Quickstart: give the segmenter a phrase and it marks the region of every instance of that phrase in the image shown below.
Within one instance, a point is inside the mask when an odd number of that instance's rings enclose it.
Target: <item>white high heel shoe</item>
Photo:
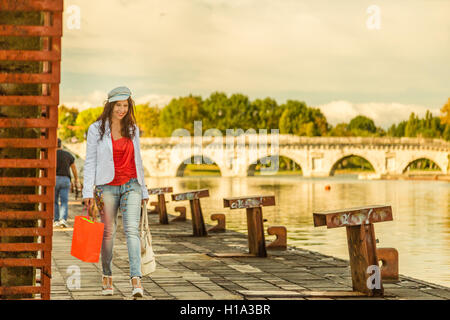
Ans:
[[[141,281],[140,277],[132,277],[130,280],[130,282],[133,288],[132,292],[132,296],[135,297],[143,297],[143,290],[141,285]],[[133,284],[133,279],[136,279],[136,284]]]
[[[102,275],[102,295],[107,296],[111,296],[115,293],[114,292],[112,284],[112,276],[110,276]],[[106,281],[106,285],[105,283]]]

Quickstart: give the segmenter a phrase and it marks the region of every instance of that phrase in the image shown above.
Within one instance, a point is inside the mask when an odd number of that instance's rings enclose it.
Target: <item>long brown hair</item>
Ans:
[[[135,129],[136,119],[134,113],[134,107],[135,105],[133,100],[130,96],[127,100],[128,102],[128,111],[126,115],[121,120],[121,135],[126,138],[133,139],[135,135],[136,127]],[[104,105],[104,109],[101,115],[97,119],[97,121],[101,120],[100,129],[100,140],[102,140],[105,133],[105,125],[106,121],[109,121],[109,125],[111,130],[111,119],[114,106],[118,101],[110,102],[106,100]]]

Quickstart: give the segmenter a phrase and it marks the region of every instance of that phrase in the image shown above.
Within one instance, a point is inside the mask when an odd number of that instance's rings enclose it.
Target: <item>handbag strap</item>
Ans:
[[[148,202],[144,201],[144,205],[141,206],[142,211],[141,212],[141,231],[148,230],[149,230],[149,226],[147,210],[147,203]]]

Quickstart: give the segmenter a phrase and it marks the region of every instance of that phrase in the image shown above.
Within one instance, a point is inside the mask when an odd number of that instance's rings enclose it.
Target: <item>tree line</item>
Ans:
[[[228,96],[222,92],[215,92],[205,99],[200,96],[191,95],[172,99],[169,104],[162,108],[152,106],[148,103],[135,106],[135,116],[143,137],[170,137],[174,129],[183,128],[194,134],[194,121],[202,119],[202,130],[216,128],[226,135],[226,129],[268,129],[279,129],[281,134],[291,134],[310,137],[317,136],[406,137],[441,138],[450,141],[450,97],[441,110],[442,116],[435,116],[428,110],[424,118],[420,118],[415,113],[411,113],[409,119],[392,125],[387,131],[378,127],[372,119],[362,115],[356,116],[347,123],[340,123],[335,126],[330,125],[320,109],[307,106],[305,102],[296,100],[288,100],[282,104],[278,104],[273,98],[257,99],[252,101],[245,95],[238,93]],[[94,122],[102,112],[103,107],[90,108],[80,112],[75,108],[71,108],[61,105],[59,109],[59,137],[64,140],[71,139],[83,141],[89,126]]]

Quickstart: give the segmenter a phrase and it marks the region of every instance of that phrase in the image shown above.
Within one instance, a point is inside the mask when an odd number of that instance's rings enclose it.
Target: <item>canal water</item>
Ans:
[[[223,207],[223,197],[258,195],[275,195],[276,206],[263,208],[263,217],[268,220],[264,224],[265,230],[272,225],[284,225],[288,232],[288,245],[298,247],[349,260],[345,228],[328,229],[324,227],[314,228],[312,216],[313,212],[371,205],[392,205],[393,221],[383,222],[374,224],[376,237],[380,240],[376,247],[395,247],[399,253],[399,266],[401,274],[450,287],[450,186],[449,182],[431,181],[391,180],[359,180],[354,176],[339,176],[331,178],[305,178],[297,176],[257,176],[241,178],[206,177],[146,178],[148,187],[174,186],[174,193],[205,188],[210,189],[210,197],[201,199],[202,208],[206,223],[216,224],[210,218],[211,213],[221,212],[226,214],[228,229],[247,233],[245,209],[232,210]],[[174,213],[174,206],[185,205],[189,208],[189,201],[176,203],[171,201],[167,204],[169,213]],[[268,236],[266,231],[266,240],[273,239],[275,236]],[[156,196],[151,196],[151,201],[156,201]],[[190,209],[188,209],[188,218],[190,218]],[[331,188],[326,190],[328,184]]]

